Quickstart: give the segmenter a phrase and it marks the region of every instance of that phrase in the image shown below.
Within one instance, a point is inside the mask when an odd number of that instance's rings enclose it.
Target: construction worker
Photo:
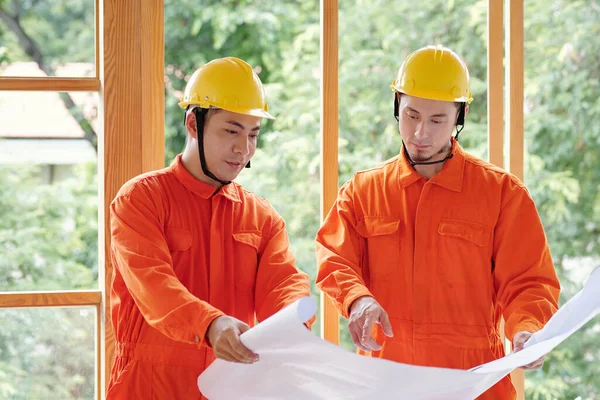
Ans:
[[[116,342],[116,356],[107,394],[107,399],[203,399],[197,385],[197,378],[215,358],[242,363],[255,363],[259,357],[241,343],[239,336],[253,325],[310,293],[308,277],[295,267],[283,219],[267,201],[245,190],[233,181],[254,156],[262,118],[274,119],[268,110],[262,83],[250,65],[238,58],[228,57],[211,61],[194,72],[187,84],[180,106],[185,110],[186,146],[169,167],[135,177],[122,187],[110,207],[112,263],[114,270],[111,292],[112,321]]]
[[[504,356],[500,327],[501,317],[506,318],[505,332],[518,352],[530,335],[541,328],[556,311],[560,288],[543,228],[533,201],[524,185],[513,175],[464,151],[457,141],[472,101],[467,65],[449,48],[429,46],[415,51],[406,58],[391,86],[394,92],[394,111],[402,141],[400,154],[374,168],[356,173],[340,190],[337,199],[317,235],[318,285],[348,321],[348,328],[360,354],[416,365],[467,369]],[[508,376],[482,395],[482,399],[516,399],[515,390]],[[539,368],[543,362],[541,358],[526,368]]]

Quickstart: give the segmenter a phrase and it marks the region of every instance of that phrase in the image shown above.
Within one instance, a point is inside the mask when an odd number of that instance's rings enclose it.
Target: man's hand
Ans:
[[[381,346],[375,341],[372,335],[372,330],[375,323],[381,324],[384,334],[389,337],[393,337],[392,327],[387,314],[375,299],[369,296],[364,296],[354,301],[350,308],[350,313],[348,321],[348,327],[354,343],[360,349],[367,352],[380,350]]]
[[[522,350],[526,341],[532,336],[532,333],[527,331],[521,331],[514,335],[513,342],[513,350],[515,353]],[[535,361],[527,365],[521,367],[522,369],[529,370],[535,370],[539,369],[543,366],[544,362],[545,356],[544,356]]]
[[[228,316],[221,316],[212,321],[209,327],[206,335],[211,345],[216,357],[230,362],[245,363],[250,364],[258,361],[259,357],[243,345],[240,340],[240,335],[244,332],[250,329],[248,325],[238,319]]]

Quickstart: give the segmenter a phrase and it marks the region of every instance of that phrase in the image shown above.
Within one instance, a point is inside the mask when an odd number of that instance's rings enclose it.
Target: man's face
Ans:
[[[204,151],[208,169],[221,180],[230,181],[235,179],[255,153],[261,118],[232,112],[224,110],[210,110],[207,116],[204,129]]]
[[[399,106],[399,131],[405,146],[412,160],[418,162],[436,161],[444,157],[450,147],[450,140],[457,118],[458,110],[454,102],[424,99],[401,94]]]

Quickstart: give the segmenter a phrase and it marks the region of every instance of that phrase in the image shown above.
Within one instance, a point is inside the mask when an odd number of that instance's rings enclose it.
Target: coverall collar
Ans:
[[[222,195],[230,200],[234,202],[241,202],[237,189],[237,184],[233,183],[223,186],[218,190],[213,186],[197,179],[185,168],[181,159],[183,154],[179,154],[172,163],[170,167],[176,177],[186,188],[204,199],[208,199],[212,196]]]
[[[451,140],[453,157],[445,162],[442,170],[428,181],[432,183],[453,191],[458,192],[462,191],[462,184],[464,172],[465,160],[465,155],[463,150],[459,143],[453,137]],[[398,158],[398,178],[401,186],[406,187],[424,178],[414,170],[406,156],[403,147]]]

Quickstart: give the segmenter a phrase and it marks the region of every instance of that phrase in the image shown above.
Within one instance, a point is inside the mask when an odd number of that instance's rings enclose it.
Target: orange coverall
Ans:
[[[376,341],[383,345],[381,350],[372,352],[371,356],[417,365],[467,369],[504,356],[500,332],[501,315],[506,319],[505,333],[510,340],[519,331],[535,332],[541,328],[556,311],[560,288],[543,228],[534,204],[525,187],[515,177],[492,165],[464,152],[453,139],[453,157],[447,161],[440,172],[427,181],[413,169],[402,151],[400,155],[375,168],[357,173],[340,189],[337,200],[317,235],[318,285],[329,297],[343,316],[347,318],[353,301],[362,296],[373,296],[388,313],[395,336],[387,338],[377,323],[373,331]],[[482,395],[481,399],[516,399],[515,390],[508,376]]]
[[[124,185],[111,205],[111,247],[114,270],[111,292],[112,321],[116,340],[116,357],[107,395],[109,400],[158,399],[203,399],[197,387],[197,377],[215,358],[205,336],[210,323],[217,317],[226,313],[252,326],[256,320],[261,321],[298,299],[310,294],[308,276],[296,269],[283,220],[268,202],[232,183],[219,190],[194,178],[183,166],[180,154],[169,168],[145,174],[133,179]]]

